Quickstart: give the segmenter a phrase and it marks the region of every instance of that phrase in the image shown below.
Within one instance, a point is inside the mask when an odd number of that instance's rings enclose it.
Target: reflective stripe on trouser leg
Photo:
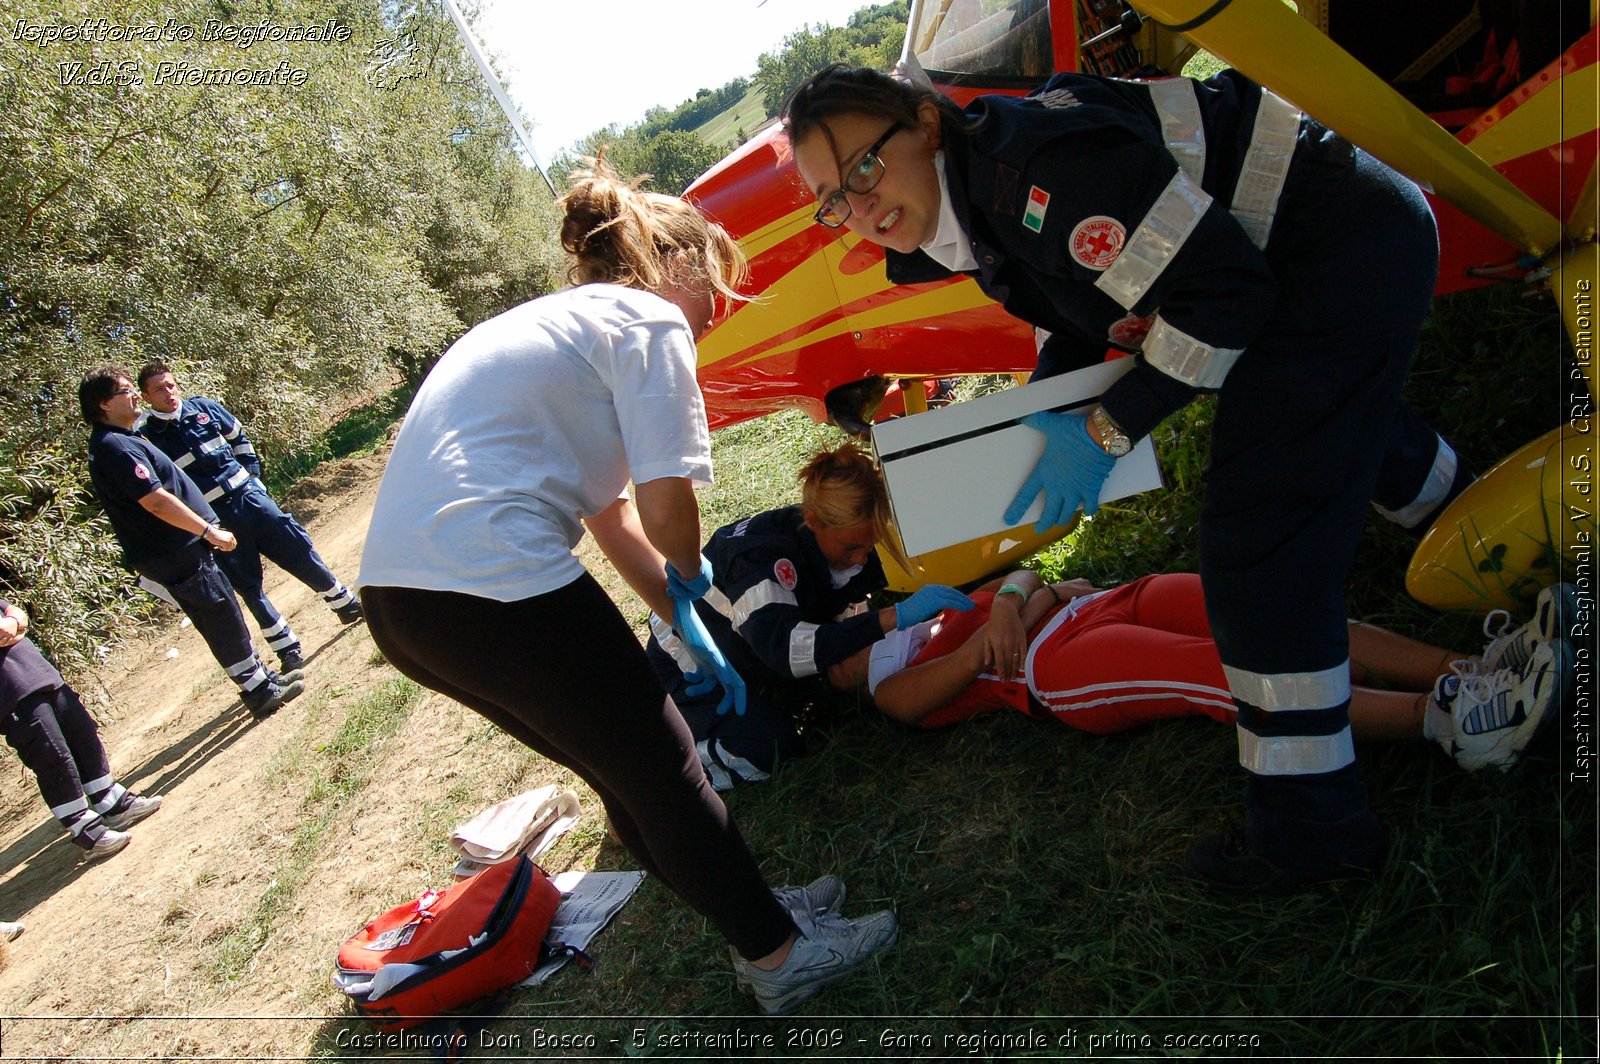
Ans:
[[[1425,529],[1438,514],[1476,478],[1447,442],[1422,421],[1409,407],[1403,405],[1397,413],[1396,425],[1374,495],[1373,508],[1389,521],[1409,529]]]
[[[226,668],[227,674],[243,692],[253,691],[268,681],[267,675],[256,656],[252,653],[250,657]]]
[[[99,814],[108,813],[118,804],[126,793],[125,787],[106,777],[101,779],[85,782],[84,789],[92,808]]]
[[[337,610],[346,606],[355,600],[354,594],[339,581],[335,580],[334,586],[321,594],[326,605],[331,609]]]
[[[299,645],[300,641],[297,635],[292,629],[285,618],[280,617],[277,624],[269,628],[262,628],[261,634],[268,647],[275,652],[280,654],[292,647]]]

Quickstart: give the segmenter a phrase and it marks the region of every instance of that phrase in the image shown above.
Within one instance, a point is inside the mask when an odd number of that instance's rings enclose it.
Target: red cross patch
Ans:
[[[1122,250],[1126,237],[1125,229],[1117,220],[1106,216],[1091,216],[1080,221],[1072,232],[1069,245],[1073,258],[1084,267],[1098,271],[1106,270],[1116,259]]]
[[[1147,335],[1154,322],[1154,315],[1138,316],[1130,313],[1112,324],[1108,332],[1108,338],[1112,342],[1130,350],[1140,350]]]
[[[200,424],[207,424],[210,420],[209,415],[203,412],[199,412],[196,417],[196,421]]]
[[[780,584],[784,589],[792,591],[798,584],[798,572],[793,563],[788,558],[777,560],[774,566],[774,574]]]
[[[150,479],[150,472],[143,463],[135,461],[133,468],[133,472],[137,479],[147,481]]]

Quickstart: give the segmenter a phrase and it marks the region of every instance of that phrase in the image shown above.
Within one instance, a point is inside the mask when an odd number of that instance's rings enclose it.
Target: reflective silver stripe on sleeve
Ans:
[[[789,643],[789,662],[791,673],[796,679],[817,674],[818,670],[815,659],[815,647],[818,625],[810,622],[799,622],[792,630]]]
[[[1351,732],[1348,726],[1340,732],[1326,736],[1290,736],[1268,737],[1257,736],[1241,727],[1237,729],[1240,765],[1252,773],[1271,776],[1304,775],[1332,772],[1352,764],[1355,758]]]
[[[1171,260],[1182,247],[1212,201],[1212,197],[1181,171],[1174,174],[1168,185],[1156,200],[1111,266],[1100,275],[1094,285],[1130,311],[1155,282]]]
[[[237,456],[254,456],[256,453],[252,445],[247,442],[233,446],[233,453]]]
[[[698,666],[669,623],[653,612],[649,616],[649,626],[658,643],[673,659],[681,671],[687,674],[698,670]]]
[[[797,600],[793,593],[772,580],[766,580],[749,588],[732,606],[730,618],[734,627],[739,629],[755,613],[768,605],[779,604],[797,606]]]
[[[1374,508],[1387,519],[1405,528],[1414,528],[1444,500],[1457,475],[1458,461],[1457,455],[1441,436],[1438,441],[1434,462],[1418,495],[1413,501],[1398,510],[1390,510],[1374,503]]]
[[[242,434],[242,424],[235,420],[232,430],[223,433],[224,438],[230,441],[237,439]]]
[[[1259,709],[1270,712],[1286,710],[1322,710],[1332,708],[1348,702],[1351,696],[1349,666],[1346,662],[1336,667],[1317,672],[1269,674],[1257,673],[1225,665],[1223,669],[1234,697]]]
[[[722,590],[713,585],[706,593],[702,600],[720,614],[732,622],[734,611],[733,605]]]
[[[1288,174],[1291,159],[1295,151],[1302,113],[1290,103],[1263,89],[1250,144],[1240,169],[1230,210],[1255,245],[1263,249],[1267,244],[1276,211]]]
[[[1243,350],[1214,347],[1202,343],[1172,326],[1158,315],[1144,342],[1142,349],[1148,363],[1162,372],[1195,388],[1210,389],[1220,388],[1227,375]]]
[[[1198,186],[1203,180],[1206,156],[1206,139],[1194,83],[1186,76],[1142,83],[1148,90],[1160,120],[1164,144],[1184,172]]]

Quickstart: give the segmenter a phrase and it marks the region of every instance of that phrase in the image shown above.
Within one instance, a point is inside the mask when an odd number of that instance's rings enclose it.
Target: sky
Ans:
[[[635,124],[653,106],[675,107],[702,89],[715,89],[740,76],[753,77],[759,55],[777,50],[786,36],[805,25],[844,25],[851,15],[874,0],[485,0],[478,30],[481,45],[498,59],[509,95],[533,121],[529,136],[543,164],[587,134],[612,123]]]

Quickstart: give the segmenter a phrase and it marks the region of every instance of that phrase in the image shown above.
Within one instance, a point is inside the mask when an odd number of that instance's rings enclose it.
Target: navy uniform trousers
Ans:
[[[1430,210],[1418,189],[1363,153],[1343,203],[1302,205],[1302,217],[1281,217],[1266,253],[1282,295],[1273,319],[1227,377],[1218,397],[1200,529],[1200,568],[1211,625],[1238,709],[1239,762],[1246,771],[1247,832],[1254,848],[1268,858],[1306,869],[1370,863],[1382,853],[1382,827],[1368,809],[1350,740],[1347,613],[1343,589],[1372,502],[1392,512],[1420,504],[1419,522],[1465,486],[1469,473],[1439,459],[1449,451],[1399,396],[1432,294],[1437,266],[1437,235]]]
[[[337,587],[338,580],[315,549],[308,533],[293,516],[283,511],[267,492],[251,481],[236,491],[213,501],[212,505],[223,527],[235,535],[239,543],[234,551],[218,554],[218,563],[264,632],[279,624],[283,619],[264,592],[263,555],[320,595]]]

